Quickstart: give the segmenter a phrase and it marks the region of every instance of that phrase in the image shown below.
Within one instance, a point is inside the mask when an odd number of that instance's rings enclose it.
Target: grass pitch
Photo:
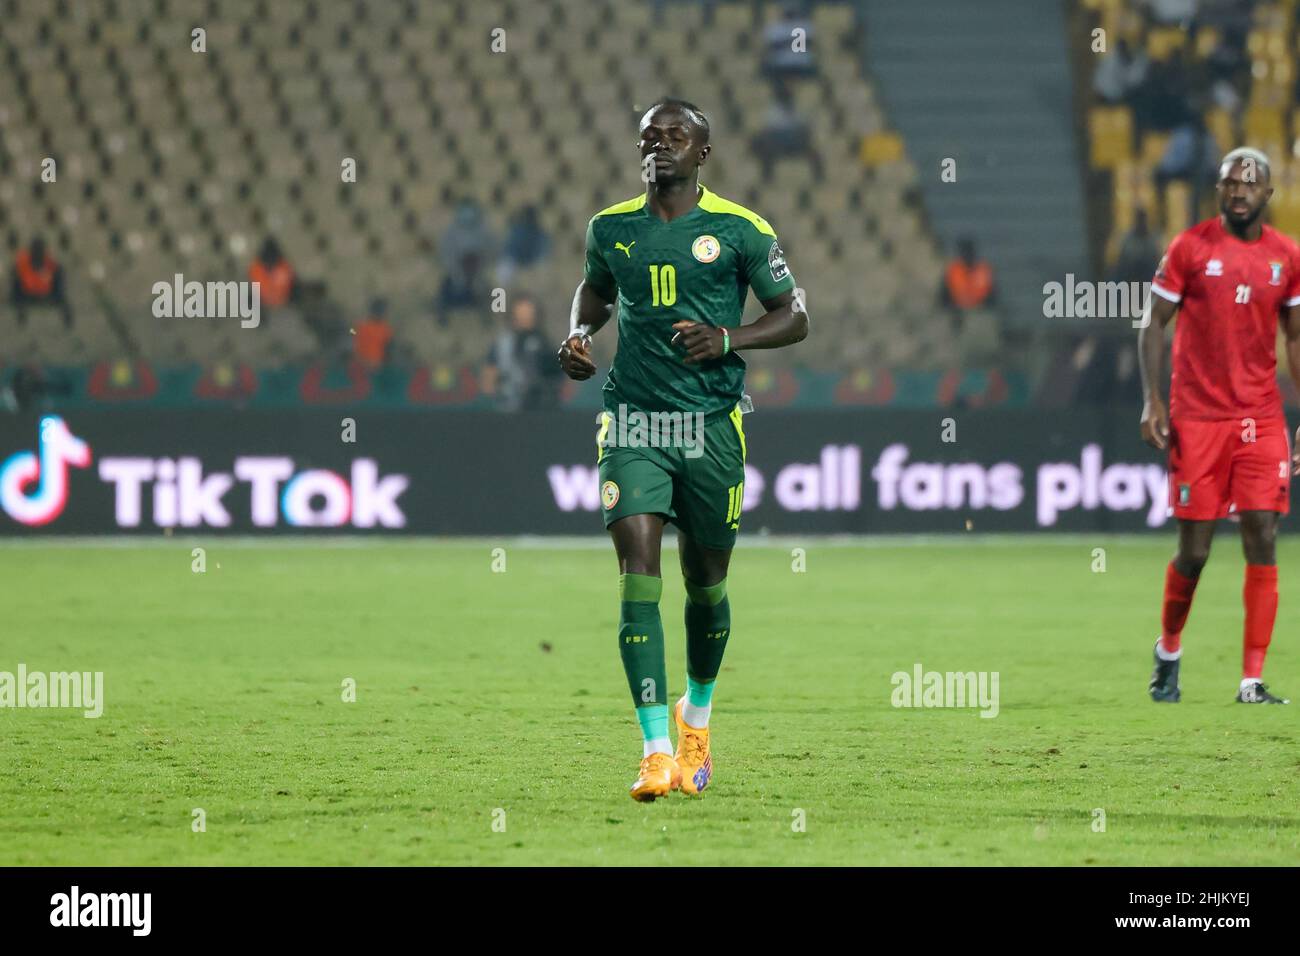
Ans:
[[[618,613],[614,556],[606,541],[580,547],[512,541],[296,542],[11,543],[0,547],[0,671],[104,671],[104,716],[91,720],[72,710],[0,709],[0,864],[169,864],[1059,864],[1074,865],[1293,864],[1300,856],[1299,707],[1248,707],[1233,703],[1240,668],[1241,552],[1225,527],[1197,595],[1185,639],[1182,704],[1154,706],[1145,696],[1161,586],[1173,538],[981,538],[743,543],[729,577],[734,627],[713,708],[715,780],[704,796],[636,804],[627,797],[641,747],[615,643]],[[999,672],[999,715],[986,720],[974,709],[895,709],[891,674],[924,670]],[[1298,545],[1281,543],[1282,601],[1266,677],[1276,690],[1300,698]],[[663,607],[673,697],[684,687],[683,587],[677,574],[666,574]],[[206,573],[190,570],[194,545],[206,547]],[[806,572],[792,572],[793,546],[806,548]],[[493,547],[504,547],[505,572],[493,572]],[[1105,548],[1105,573],[1094,572],[1094,548]],[[346,678],[356,681],[356,702],[343,702]]]

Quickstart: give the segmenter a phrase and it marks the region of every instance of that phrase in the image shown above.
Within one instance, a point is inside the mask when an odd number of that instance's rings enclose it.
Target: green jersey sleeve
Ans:
[[[757,298],[762,301],[772,298],[784,292],[792,291],[795,287],[795,282],[774,232],[763,231],[756,227],[747,228],[744,253],[744,266],[749,284]]]
[[[614,302],[617,292],[617,283],[598,244],[595,234],[595,217],[589,223],[586,235],[586,253],[584,275],[586,285],[599,296],[609,302]]]

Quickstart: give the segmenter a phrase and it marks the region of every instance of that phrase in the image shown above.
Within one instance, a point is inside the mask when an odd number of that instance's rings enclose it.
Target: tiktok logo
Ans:
[[[87,444],[72,434],[62,418],[49,414],[40,420],[39,453],[25,451],[16,453],[0,464],[0,507],[16,521],[33,526],[45,525],[58,517],[64,509],[68,494],[68,466],[84,468],[90,464],[92,454]],[[36,488],[29,492],[25,490],[34,483]]]

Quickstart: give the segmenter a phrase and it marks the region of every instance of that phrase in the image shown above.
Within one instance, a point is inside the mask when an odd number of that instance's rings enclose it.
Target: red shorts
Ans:
[[[1289,511],[1290,443],[1285,418],[1255,419],[1238,420],[1171,420],[1171,440],[1169,456],[1170,502],[1175,518],[1191,520],[1213,520],[1225,517],[1231,511],[1271,511],[1285,514]]]

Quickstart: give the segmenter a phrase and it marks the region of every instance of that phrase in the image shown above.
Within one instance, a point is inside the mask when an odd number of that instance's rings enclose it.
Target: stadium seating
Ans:
[[[7,271],[15,249],[40,232],[64,267],[77,325],[71,333],[41,314],[17,332],[7,305],[0,312],[6,333],[2,363],[33,359],[59,364],[128,357],[168,364],[228,358],[263,366],[318,358],[323,348],[300,309],[274,315],[264,336],[239,335],[238,323],[153,319],[151,286],[178,272],[199,281],[241,279],[264,236],[275,234],[300,278],[322,281],[344,321],[357,319],[372,295],[388,296],[401,355],[416,363],[478,362],[498,316],[480,308],[433,321],[432,304],[442,279],[437,246],[461,197],[479,201],[498,237],[519,205],[536,201],[553,245],[550,259],[515,276],[511,287],[538,295],[548,324],[558,330],[581,271],[585,222],[595,210],[638,191],[633,142],[638,111],[662,93],[695,99],[711,113],[716,150],[704,179],[713,190],[759,210],[775,224],[821,330],[796,360],[830,369],[883,356],[902,362],[927,358],[912,321],[930,313],[942,270],[938,247],[906,193],[916,174],[880,109],[855,42],[852,7],[820,3],[811,15],[819,73],[794,85],[795,101],[824,167],[819,181],[804,158],[780,160],[766,183],[749,144],[766,117],[770,88],[761,70],[762,22],[780,15],[777,3],[723,2],[709,24],[699,3],[669,2],[662,22],[649,2],[594,0],[588,3],[379,0],[276,2],[269,0],[108,0],[94,4],[44,0],[0,0],[0,226]],[[342,159],[356,159],[357,183],[341,183]],[[57,160],[57,182],[41,182],[41,161]],[[206,53],[191,50],[191,30],[205,29]],[[490,50],[495,28],[504,28],[505,52]]]
[[[1241,109],[1234,112],[1207,101],[1203,113],[1206,126],[1221,153],[1243,143],[1264,150],[1274,161],[1273,179],[1278,191],[1271,205],[1272,224],[1293,235],[1300,234],[1300,199],[1288,187],[1300,180],[1300,114],[1295,108],[1297,24],[1295,0],[1229,4],[1202,3],[1195,31],[1144,22],[1136,0],[1081,0],[1112,45],[1125,38],[1132,48],[1144,50],[1152,63],[1164,63],[1177,51],[1183,51],[1195,69],[1202,69],[1223,36],[1220,19],[1250,17],[1245,48],[1249,59],[1250,87]],[[1167,134],[1148,131],[1140,136],[1132,107],[1098,103],[1088,108],[1089,162],[1094,170],[1109,174],[1113,187],[1107,227],[1106,260],[1113,263],[1124,233],[1130,228],[1135,207],[1145,210],[1165,242],[1188,225],[1190,187],[1186,181],[1174,180],[1157,190],[1153,173],[1169,140]],[[1212,213],[1208,192],[1201,196],[1200,216]]]

